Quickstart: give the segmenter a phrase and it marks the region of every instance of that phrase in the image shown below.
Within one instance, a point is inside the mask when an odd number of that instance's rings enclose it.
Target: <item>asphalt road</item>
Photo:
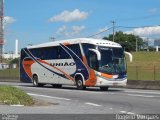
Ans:
[[[145,114],[160,114],[160,91],[156,90],[143,90],[135,89],[115,88],[111,88],[107,91],[100,91],[99,88],[87,88],[87,90],[77,90],[75,87],[71,86],[62,86],[64,87],[59,89],[55,88],[52,88],[52,86],[48,86],[36,88],[37,87],[32,87],[32,84],[20,83],[10,83],[0,82],[0,85],[10,85],[15,86],[23,90],[33,97],[37,99],[45,101],[51,104],[46,105],[34,106],[14,106],[0,105],[0,114],[73,114],[71,115],[78,114],[92,114],[93,119],[97,116],[93,117],[93,114],[102,114],[106,115],[106,114],[110,115],[115,114],[113,115],[122,114],[134,115]]]

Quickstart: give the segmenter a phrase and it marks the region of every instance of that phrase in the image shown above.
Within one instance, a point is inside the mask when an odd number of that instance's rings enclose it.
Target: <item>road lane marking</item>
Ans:
[[[133,94],[128,94],[126,95],[137,97],[143,97],[152,98],[156,96],[153,96],[145,95]]]
[[[151,94],[160,94],[159,92],[155,92],[145,91],[134,91],[128,90],[130,91],[125,91],[123,92],[130,93],[128,92],[133,93],[138,93]]]
[[[18,105],[14,104],[16,105],[11,105],[9,106],[16,107],[23,107],[25,105]]]
[[[29,93],[27,93],[28,95],[35,96],[43,97],[55,99],[64,100],[68,101],[72,99],[58,97],[50,96],[37,94]]]
[[[93,103],[87,102],[85,104],[94,106],[98,107],[102,106],[101,105]]]

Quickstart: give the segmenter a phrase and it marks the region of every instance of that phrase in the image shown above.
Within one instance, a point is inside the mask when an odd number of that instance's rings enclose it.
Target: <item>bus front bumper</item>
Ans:
[[[102,86],[115,86],[113,87],[117,86],[118,87],[119,86],[123,86],[124,88],[127,84],[127,78],[119,79],[113,79],[109,80],[111,79],[106,79],[101,77],[97,77],[97,81],[96,86],[99,86],[97,87]]]

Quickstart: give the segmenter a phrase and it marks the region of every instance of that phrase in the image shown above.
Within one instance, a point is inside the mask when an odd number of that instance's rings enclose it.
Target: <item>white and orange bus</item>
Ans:
[[[39,87],[37,86],[42,86],[46,84],[50,84],[54,87],[60,87],[63,85],[76,85],[78,89],[84,89],[87,87],[100,87],[101,90],[108,90],[109,87],[114,86],[126,86],[127,80],[125,55],[121,45],[117,43],[111,41],[98,39],[84,38],[79,38],[75,39],[72,39],[60,41],[50,42],[37,45],[29,46],[25,48],[21,49],[20,66],[20,80],[23,82],[32,82],[34,86]]]

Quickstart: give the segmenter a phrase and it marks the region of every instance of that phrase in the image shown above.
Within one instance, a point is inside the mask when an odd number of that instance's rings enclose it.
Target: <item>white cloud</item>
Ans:
[[[83,30],[84,28],[85,30],[85,26],[83,25],[81,26],[72,26],[72,32],[73,30],[72,34],[74,35],[77,34]]]
[[[82,20],[87,18],[89,13],[82,11],[78,10],[80,9],[76,9],[72,11],[68,11],[66,10],[64,11],[58,15],[54,16],[48,20],[51,22],[57,22],[61,21],[64,22],[68,22]]]
[[[57,34],[62,34],[66,36],[67,31],[67,27],[65,25],[59,28],[58,29],[56,33]]]
[[[59,35],[69,37],[79,34],[81,31],[85,29],[85,26],[81,25],[83,26],[73,26],[70,28],[68,28],[68,27],[64,25],[65,26],[60,27],[57,31],[56,34]]]
[[[132,31],[128,31],[124,33],[130,34],[133,34],[141,36],[149,36],[156,35],[160,35],[160,26],[156,26],[154,27],[149,27],[139,28],[133,29]]]
[[[149,13],[152,14],[154,14],[158,12],[158,9],[156,8],[151,8],[153,9],[149,9]]]
[[[15,22],[16,21],[13,17],[7,16],[5,16],[4,19],[4,25],[10,24]]]

